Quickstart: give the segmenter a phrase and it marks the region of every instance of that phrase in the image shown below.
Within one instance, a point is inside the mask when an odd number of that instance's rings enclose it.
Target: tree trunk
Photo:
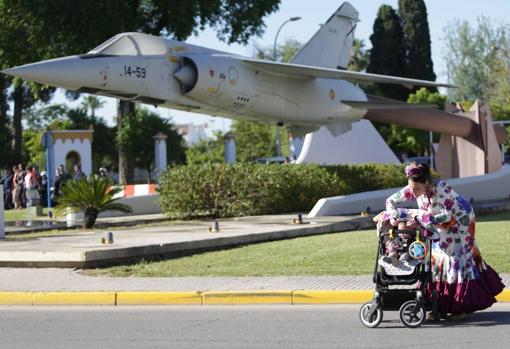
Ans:
[[[84,212],[83,227],[86,229],[91,229],[94,225],[98,215],[98,210],[93,208],[89,208]]]
[[[124,185],[129,183],[133,183],[134,173],[134,169],[132,157],[128,155],[126,150],[125,141],[121,139],[118,145],[119,153],[119,184]],[[132,117],[135,111],[135,106],[133,102],[119,100],[117,114],[117,130],[120,135],[124,126],[127,120]]]
[[[13,93],[14,107],[13,119],[14,139],[14,154],[15,160],[20,164],[22,160],[21,156],[22,146],[22,120],[23,98],[23,86],[20,85],[15,88]]]
[[[8,127],[7,109],[8,109],[6,94],[6,90],[7,82],[4,75],[0,73],[0,147],[2,147],[2,154],[4,155],[0,161],[0,165],[4,165],[11,164],[9,159],[11,151],[10,147],[11,146],[7,144],[7,140],[10,139],[10,131]]]
[[[7,118],[7,114],[6,116],[7,111],[6,98],[5,92],[7,83],[3,74],[0,74],[0,123],[1,127],[6,126]]]

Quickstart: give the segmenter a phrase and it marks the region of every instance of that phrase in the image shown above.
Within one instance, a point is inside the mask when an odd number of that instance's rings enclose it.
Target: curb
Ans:
[[[137,292],[125,291],[92,292],[88,291],[78,292],[20,292],[0,291],[0,305],[108,305],[112,306],[127,305],[236,305],[259,304],[284,304],[291,305],[314,304],[360,304],[370,301],[373,295],[373,290],[264,290],[262,291],[222,291],[192,292],[167,292],[163,291],[153,292],[135,291]],[[506,289],[496,297],[498,302],[510,302],[510,290]]]

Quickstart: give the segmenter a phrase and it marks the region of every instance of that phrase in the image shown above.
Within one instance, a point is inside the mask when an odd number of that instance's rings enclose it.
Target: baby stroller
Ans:
[[[399,310],[400,321],[407,327],[414,328],[419,326],[425,321],[426,313],[425,293],[427,284],[431,279],[430,243],[432,236],[424,237],[430,233],[420,229],[410,230],[399,230],[395,227],[390,227],[388,231],[379,233],[378,245],[373,278],[375,285],[374,297],[371,302],[365,304],[360,308],[359,316],[363,325],[370,328],[378,327],[383,318],[383,310]],[[397,251],[401,258],[392,264],[385,255],[385,248],[389,238],[397,243]]]

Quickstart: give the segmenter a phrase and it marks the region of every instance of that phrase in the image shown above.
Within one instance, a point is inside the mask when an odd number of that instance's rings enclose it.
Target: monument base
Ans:
[[[39,217],[43,216],[43,210],[41,206],[33,206],[27,208],[26,211],[27,218]]]

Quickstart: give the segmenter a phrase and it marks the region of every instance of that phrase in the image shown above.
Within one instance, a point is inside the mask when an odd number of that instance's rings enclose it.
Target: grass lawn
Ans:
[[[155,262],[143,262],[133,265],[91,270],[84,272],[90,275],[162,277],[169,276],[281,276],[304,275],[349,275],[372,274],[374,266],[377,243],[375,230],[360,231],[329,234],[256,244],[222,251],[211,252],[170,260]],[[499,273],[510,273],[510,259],[508,251],[510,247],[510,211],[479,217],[477,227],[477,240],[482,254],[487,262]]]
[[[6,241],[17,241],[33,239],[45,237],[68,236],[78,235],[83,234],[87,234],[88,232],[79,231],[75,229],[70,229],[60,230],[54,229],[56,230],[47,230],[38,232],[24,233],[9,233],[5,238]],[[97,229],[93,231],[98,231]]]
[[[37,218],[35,217],[29,217],[27,211],[27,209],[21,209],[17,210],[5,210],[4,213],[4,218],[6,222],[11,221],[18,221]],[[54,211],[54,207],[53,209],[43,208],[43,214],[46,218],[48,215],[48,211],[50,210]],[[44,218],[42,217],[36,217],[39,218]]]

